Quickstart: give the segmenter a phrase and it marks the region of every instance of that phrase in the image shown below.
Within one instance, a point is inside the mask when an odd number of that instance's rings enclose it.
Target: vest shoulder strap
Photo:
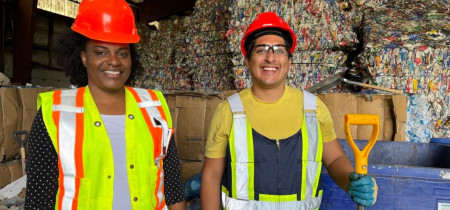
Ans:
[[[155,91],[147,89],[132,87],[127,88],[130,90],[131,89],[135,91],[140,98],[144,103],[148,101],[149,102],[159,102],[159,98],[157,98],[157,96],[152,94],[151,92],[155,93]],[[152,106],[160,106],[157,104],[147,104],[149,105],[145,107]],[[141,104],[140,106],[142,106]]]
[[[303,100],[304,110],[311,110],[316,111],[317,109],[317,103],[316,96],[313,94],[307,91],[303,90]]]
[[[244,114],[244,108],[241,101],[240,97],[238,93],[235,93],[227,98],[227,100],[230,106],[232,114]]]

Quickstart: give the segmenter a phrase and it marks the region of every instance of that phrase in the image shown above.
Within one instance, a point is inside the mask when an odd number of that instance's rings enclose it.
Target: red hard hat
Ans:
[[[276,29],[280,29],[289,33],[291,40],[292,45],[290,49],[290,53],[294,53],[293,52],[296,46],[296,36],[294,32],[290,26],[281,18],[275,13],[273,12],[266,12],[259,14],[255,20],[251,23],[247,29],[241,42],[241,50],[244,56],[248,55],[245,49],[245,44],[247,37],[255,32],[259,31],[262,29],[270,29],[268,28]]]
[[[76,18],[72,26],[72,30],[92,39],[109,42],[120,43],[137,43],[140,39],[135,26],[135,21],[133,12],[128,4],[123,0],[83,0],[80,4]]]

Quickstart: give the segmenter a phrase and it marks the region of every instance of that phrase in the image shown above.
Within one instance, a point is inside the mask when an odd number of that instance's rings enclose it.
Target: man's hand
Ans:
[[[351,172],[349,175],[350,182],[347,187],[347,192],[354,202],[355,202],[363,206],[370,207],[376,202],[377,196],[378,187],[376,183],[375,179],[370,176],[362,176],[358,174],[355,172]]]

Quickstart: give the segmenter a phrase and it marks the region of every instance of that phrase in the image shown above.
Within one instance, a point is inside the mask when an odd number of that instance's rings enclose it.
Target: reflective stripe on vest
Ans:
[[[58,156],[59,178],[60,185],[58,203],[57,202],[58,209],[77,209],[78,203],[71,199],[70,198],[78,197],[80,183],[80,179],[74,177],[84,177],[84,172],[82,151],[84,136],[84,97],[85,87],[79,89],[59,91],[55,91],[53,95],[53,113],[52,113],[55,124],[58,129],[57,134],[58,150],[60,155]],[[60,139],[64,139],[61,144]]]
[[[322,153],[323,149],[322,138],[316,114],[317,107],[317,103],[316,96],[306,91],[303,91],[304,99],[304,116],[302,126],[303,150],[303,160],[311,160],[309,161],[303,161],[308,163],[302,165],[302,176],[307,178],[302,180],[302,194],[301,200],[313,198],[316,193],[320,177]]]
[[[78,194],[80,185],[80,178],[84,177],[83,157],[84,119],[84,96],[85,88],[57,91],[53,92],[53,109],[52,114],[53,120],[57,129],[58,159],[58,165],[60,173],[59,178],[60,185],[59,186],[57,209],[77,209],[78,204],[77,201]],[[158,169],[156,177],[157,179],[154,195],[156,199],[156,205],[155,209],[167,209],[163,195],[164,191],[163,186],[163,172],[162,159],[167,152],[169,141],[173,132],[169,124],[161,103],[154,91],[143,89],[126,87],[127,89],[134,97],[139,106],[148,127],[153,138],[154,150],[154,162]],[[163,132],[155,132],[158,129]],[[155,136],[159,133],[163,136]],[[63,138],[65,141],[58,141]]]
[[[322,191],[320,191],[319,196],[308,200],[300,201],[286,201],[281,198],[277,202],[263,201],[249,200],[245,200],[227,197],[225,192],[222,192],[222,200],[225,206],[224,209],[229,210],[306,210],[317,209],[320,205],[321,201]]]
[[[322,139],[320,129],[316,115],[316,96],[303,90],[304,100],[304,116],[301,130],[302,134],[302,172],[301,189],[299,189],[301,197],[299,202],[296,195],[266,195],[260,194],[258,202],[255,200],[254,183],[254,168],[244,163],[254,162],[253,140],[252,129],[246,118],[244,109],[239,94],[234,94],[227,99],[233,114],[233,123],[230,135],[229,143],[231,163],[231,180],[232,184],[231,189],[231,195],[234,197],[230,197],[224,186],[223,189],[222,198],[226,209],[312,209],[320,207],[321,196],[322,192],[317,193],[319,182],[321,167],[322,149]]]
[[[152,90],[127,87],[127,89],[131,92],[138,104],[143,114],[150,131],[152,131],[155,129],[162,129],[162,142],[154,141],[155,155],[154,153],[155,164],[159,164],[162,158],[167,152],[167,148],[170,139],[173,133],[173,129],[170,129],[168,125],[166,116],[159,100],[155,93]],[[151,132],[152,134],[155,132]]]
[[[152,90],[146,89],[142,89],[127,87],[127,88],[132,94],[135,98],[138,103],[138,105],[142,112],[147,125],[152,135],[160,132],[153,131],[158,129],[162,129],[162,142],[154,141],[154,156],[155,164],[158,166],[156,187],[155,192],[155,196],[157,199],[157,203],[156,210],[167,209],[165,202],[163,198],[164,194],[163,183],[163,165],[162,158],[167,154],[167,150],[169,142],[174,130],[169,128],[165,114],[162,106],[156,95]],[[161,138],[153,136],[154,139],[159,139]]]
[[[233,113],[233,123],[232,128],[230,134],[230,139],[229,144],[234,146],[230,146],[231,162],[236,163],[241,163],[254,162],[253,149],[253,139],[251,128],[249,131],[250,126],[247,126],[247,122],[246,117],[242,103],[238,94],[233,94],[235,95],[230,96],[228,100],[231,101],[230,106]],[[254,191],[253,185],[254,169],[245,164],[236,164],[232,166],[235,170],[232,170],[233,175],[232,184],[233,195],[236,195],[236,198],[245,199],[254,199],[254,194],[249,194],[249,190],[250,192]],[[243,141],[248,140],[244,143],[237,140]]]

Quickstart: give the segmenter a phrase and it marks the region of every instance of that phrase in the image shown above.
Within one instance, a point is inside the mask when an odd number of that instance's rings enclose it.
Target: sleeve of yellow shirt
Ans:
[[[322,138],[323,142],[329,142],[337,138],[334,128],[334,126],[333,121],[329,111],[325,104],[318,98],[317,99],[317,118],[319,122],[321,131],[322,133]]]
[[[221,102],[216,109],[211,121],[210,127],[208,132],[206,145],[205,152],[205,156],[209,158],[224,158],[226,155],[226,148],[228,143],[229,137],[229,133],[231,129],[232,125],[232,116],[231,112],[230,107],[226,100]]]

